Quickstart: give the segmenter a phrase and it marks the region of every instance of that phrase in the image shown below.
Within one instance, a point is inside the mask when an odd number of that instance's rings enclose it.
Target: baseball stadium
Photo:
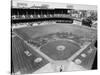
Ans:
[[[42,3],[40,7],[40,5],[35,5],[35,2],[33,2],[33,6],[31,1],[30,8],[28,2],[24,2],[16,1],[13,0],[12,2],[11,13],[11,73],[16,75],[17,74],[27,74],[55,72],[62,72],[75,71],[79,71],[92,70],[97,69],[97,10],[91,9],[90,10],[86,9],[77,9],[73,8],[76,7],[73,5],[69,5],[65,7],[67,8],[58,7],[60,8],[50,8],[50,7],[49,3]]]

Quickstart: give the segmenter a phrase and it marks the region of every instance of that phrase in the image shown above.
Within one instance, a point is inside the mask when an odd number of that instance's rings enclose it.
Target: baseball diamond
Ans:
[[[95,39],[93,38],[96,38],[96,30],[92,29],[91,29],[87,27],[74,26],[74,28],[73,29],[73,24],[55,24],[53,25],[42,26],[34,27],[25,27],[13,30],[16,35],[15,37],[12,37],[12,49],[13,55],[12,55],[14,67],[14,72],[18,72],[19,71],[23,74],[35,72],[38,72],[38,69],[42,68],[43,66],[45,67],[48,63],[52,63],[56,65],[57,66],[55,62],[59,61],[58,65],[60,64],[67,66],[69,65],[67,64],[66,63],[70,62],[68,61],[69,59],[72,63],[73,64],[77,64],[77,66],[80,65],[80,68],[84,70],[87,69],[91,68],[91,64],[89,64],[89,62],[93,62],[93,58],[92,60],[91,57],[94,58],[94,56],[93,52],[95,53],[96,51],[94,50],[89,53],[90,46],[87,46],[89,42],[91,44]],[[69,68],[66,68],[66,70],[68,69],[69,71]],[[64,64],[61,62],[65,61],[64,62]],[[89,60],[90,58],[91,60],[91,61]],[[86,49],[85,47],[86,45]],[[25,64],[22,64],[23,63]]]

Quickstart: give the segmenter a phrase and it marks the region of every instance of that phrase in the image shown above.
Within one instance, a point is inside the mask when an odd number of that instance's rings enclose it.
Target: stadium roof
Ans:
[[[62,3],[58,3],[46,2],[42,2],[32,1],[18,0],[13,0],[12,2],[12,6],[17,8],[18,7],[27,7],[25,8],[35,7],[48,6],[50,8],[64,8],[69,9],[72,8],[70,9],[84,10],[97,10],[97,6],[95,5],[90,5],[76,4],[72,4]]]

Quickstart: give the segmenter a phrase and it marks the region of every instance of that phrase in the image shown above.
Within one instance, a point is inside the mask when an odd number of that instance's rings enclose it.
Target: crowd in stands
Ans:
[[[72,12],[72,16],[78,20],[80,20],[82,22],[82,25],[88,26],[88,27],[91,27],[94,26],[96,24],[97,25],[95,22],[97,21],[97,11],[96,10],[76,10]],[[95,23],[95,24],[94,23]]]
[[[30,19],[34,19],[49,18],[70,18],[74,20],[75,24],[84,25],[89,27],[93,27],[92,26],[96,28],[97,24],[98,23],[94,23],[97,21],[97,11],[91,10],[79,10],[65,9],[54,9],[56,10],[52,9],[41,9],[43,10],[39,9],[28,9],[30,10],[26,9],[28,10],[21,9],[17,10],[19,9],[13,9],[12,7],[12,20],[17,20]],[[44,24],[41,22],[34,22],[36,23],[32,22],[28,22],[24,23],[19,23],[19,25],[25,25],[25,24],[29,26],[37,26],[41,24],[41,23]],[[68,23],[67,20],[58,20],[55,22],[61,22]],[[55,21],[46,21],[47,24],[47,22],[50,23]],[[13,25],[18,26],[17,24],[13,24]],[[44,20],[43,22],[45,22]]]

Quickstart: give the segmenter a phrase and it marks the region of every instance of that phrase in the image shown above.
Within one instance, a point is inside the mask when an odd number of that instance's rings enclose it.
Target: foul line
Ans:
[[[81,49],[79,50],[71,56],[68,60],[71,61],[75,59],[73,58],[75,58],[88,47],[92,44],[89,42],[88,44]]]
[[[55,61],[42,52],[37,48],[33,47],[33,45],[27,43],[27,41],[26,41],[21,37],[17,34],[15,33],[17,37],[18,37],[24,41],[24,43],[25,43],[30,47],[36,52],[38,53],[50,62],[54,62]]]

